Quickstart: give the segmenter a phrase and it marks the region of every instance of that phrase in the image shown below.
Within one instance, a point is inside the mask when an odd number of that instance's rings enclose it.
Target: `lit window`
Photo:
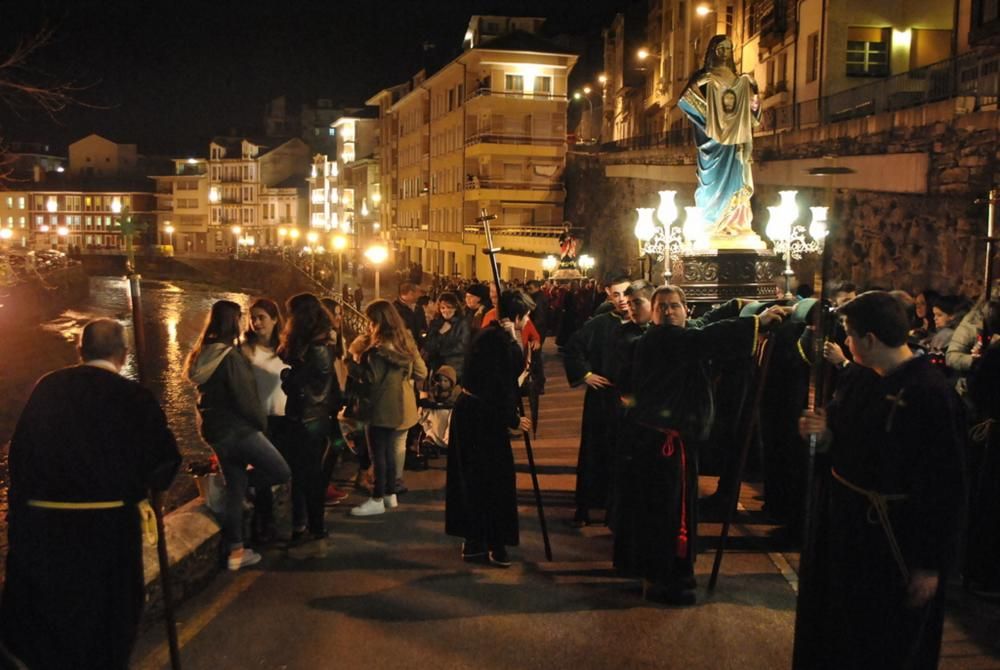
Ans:
[[[847,36],[846,65],[846,75],[851,76],[860,76],[883,77],[889,75],[889,48],[888,29],[863,27],[849,27]]]
[[[505,91],[523,92],[524,88],[524,79],[522,75],[515,75],[509,74],[505,76]]]

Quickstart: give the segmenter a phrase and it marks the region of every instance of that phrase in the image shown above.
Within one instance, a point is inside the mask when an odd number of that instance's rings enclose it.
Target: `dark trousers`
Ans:
[[[397,470],[395,459],[395,447],[399,439],[404,439],[407,431],[369,425],[368,434],[369,449],[374,467],[374,483],[373,498],[381,498],[385,495],[395,495]]]
[[[328,419],[321,419],[306,423],[290,422],[288,451],[292,474],[292,498],[293,528],[300,528],[306,524],[311,534],[318,537],[325,536],[324,507],[324,497],[327,484],[323,477],[323,460],[329,439],[330,423]]]
[[[338,461],[346,446],[346,442],[342,433],[339,421],[335,420],[331,420],[330,424],[329,439],[329,443],[324,455],[322,470],[324,484],[330,483],[335,468]]]

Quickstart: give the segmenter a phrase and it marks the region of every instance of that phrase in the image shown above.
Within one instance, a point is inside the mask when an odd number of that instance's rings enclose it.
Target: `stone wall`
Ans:
[[[830,218],[836,225],[830,241],[834,246],[834,277],[869,286],[918,290],[926,287],[973,296],[980,292],[985,254],[986,206],[974,203],[1000,182],[995,174],[999,154],[997,140],[1000,115],[995,111],[963,113],[962,100],[953,100],[915,109],[869,117],[755,140],[756,162],[788,159],[917,152],[929,154],[928,193],[919,195],[891,193],[877,190],[841,190],[828,195],[823,188],[799,189],[802,203],[833,201]],[[694,148],[680,148],[601,154],[572,153],[568,155],[566,218],[587,229],[586,252],[595,256],[603,267],[637,267],[637,247],[633,233],[636,206],[656,206],[658,189],[676,188],[679,202],[693,202],[694,183],[669,183],[649,179],[605,178],[605,166],[620,163],[688,165],[694,173]],[[755,229],[762,235],[767,205],[778,203],[778,187],[758,184],[753,203]],[[816,262],[803,261],[795,264],[799,281],[811,281]]]

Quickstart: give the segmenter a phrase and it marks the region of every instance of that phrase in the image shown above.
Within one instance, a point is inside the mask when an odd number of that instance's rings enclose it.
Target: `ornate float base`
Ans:
[[[775,297],[776,279],[781,276],[781,262],[773,252],[752,250],[723,250],[698,251],[682,254],[673,265],[672,282],[684,288],[688,302],[715,303],[735,298],[746,298],[772,301]]]

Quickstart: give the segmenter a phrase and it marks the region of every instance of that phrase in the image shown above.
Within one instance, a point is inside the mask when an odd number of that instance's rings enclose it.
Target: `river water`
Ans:
[[[219,299],[229,299],[248,307],[250,297],[246,294],[225,291],[208,285],[185,282],[144,281],[141,286],[146,342],[144,355],[149,387],[160,400],[186,461],[168,496],[168,508],[175,507],[196,496],[194,483],[185,470],[188,463],[208,457],[212,451],[199,438],[196,424],[195,389],[184,377],[183,370],[186,357],[196,342],[212,303]],[[38,324],[0,324],[0,445],[6,446],[11,437],[19,414],[36,380],[47,372],[77,362],[76,340],[82,326],[90,319],[106,316],[121,321],[126,327],[130,344],[134,342],[128,284],[123,278],[91,276],[89,298],[49,321]],[[0,471],[0,523],[3,527],[0,556],[5,555],[6,477],[6,451],[4,447]],[[136,380],[135,353],[131,352],[123,374]]]

